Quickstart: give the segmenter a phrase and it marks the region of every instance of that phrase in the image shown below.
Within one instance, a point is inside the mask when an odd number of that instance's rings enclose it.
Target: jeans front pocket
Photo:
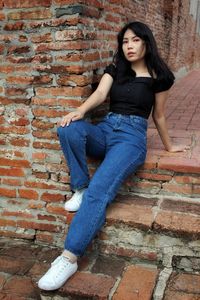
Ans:
[[[146,140],[147,132],[147,120],[143,118],[139,117],[131,117],[130,121],[131,123],[131,125],[134,130],[135,134],[139,135],[137,136],[142,138],[145,140]]]

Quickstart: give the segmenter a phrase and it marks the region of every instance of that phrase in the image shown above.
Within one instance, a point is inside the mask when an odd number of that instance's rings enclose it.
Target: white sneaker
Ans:
[[[68,258],[61,255],[62,256],[59,256],[52,262],[51,267],[43,277],[39,280],[38,285],[39,288],[45,290],[49,291],[58,289],[59,288],[77,271],[78,265],[77,267],[77,262],[73,263],[70,262]]]
[[[64,206],[65,210],[72,212],[74,212],[78,211],[82,202],[83,195],[86,189],[84,188],[85,189],[77,190],[76,190],[71,199],[66,202]]]

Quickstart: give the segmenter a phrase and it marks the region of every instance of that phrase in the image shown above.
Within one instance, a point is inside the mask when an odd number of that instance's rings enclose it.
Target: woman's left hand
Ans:
[[[170,147],[171,148],[166,151],[174,153],[177,152],[184,152],[190,149],[190,146],[188,145],[173,145]]]

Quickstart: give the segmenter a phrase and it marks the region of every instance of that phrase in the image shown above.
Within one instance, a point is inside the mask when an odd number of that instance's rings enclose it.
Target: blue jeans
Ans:
[[[85,250],[94,237],[105,222],[106,210],[107,206],[113,201],[123,181],[141,165],[144,163],[146,155],[146,142],[147,120],[138,116],[132,116],[118,114],[110,112],[106,116],[99,124],[94,125],[82,120],[71,122],[69,126],[61,127],[58,128],[58,134],[63,152],[68,163],[70,171],[71,183],[72,190],[79,189],[87,187],[83,197],[83,201],[79,210],[74,217],[70,226],[65,242],[65,248],[77,256],[82,256]],[[90,180],[86,159],[87,155],[103,159],[100,165]]]

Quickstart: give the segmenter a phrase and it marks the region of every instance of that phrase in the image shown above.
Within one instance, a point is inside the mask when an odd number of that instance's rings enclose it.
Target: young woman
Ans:
[[[48,272],[40,279],[38,284],[41,289],[48,290],[53,290],[62,286],[77,270],[77,257],[82,256],[89,244],[105,222],[106,210],[107,206],[113,201],[120,186],[127,176],[136,171],[138,167],[144,163],[146,155],[146,143],[147,119],[153,109],[153,119],[166,150],[170,152],[184,151],[187,147],[183,145],[176,146],[172,144],[168,134],[164,112],[164,108],[167,97],[167,92],[174,82],[174,76],[159,55],[154,37],[148,26],[140,22],[133,22],[126,25],[118,35],[118,48],[113,63],[107,67],[95,92],[76,110],[66,115],[61,121],[58,133],[62,148],[70,169],[71,183],[71,188],[75,192],[73,196],[65,205],[65,209],[71,211],[78,211],[74,217],[68,232],[65,243],[65,250],[52,264]],[[104,120],[95,126],[83,120],[85,114],[102,103],[110,92],[110,109]],[[86,155],[102,158],[102,162],[90,181],[86,160]]]

